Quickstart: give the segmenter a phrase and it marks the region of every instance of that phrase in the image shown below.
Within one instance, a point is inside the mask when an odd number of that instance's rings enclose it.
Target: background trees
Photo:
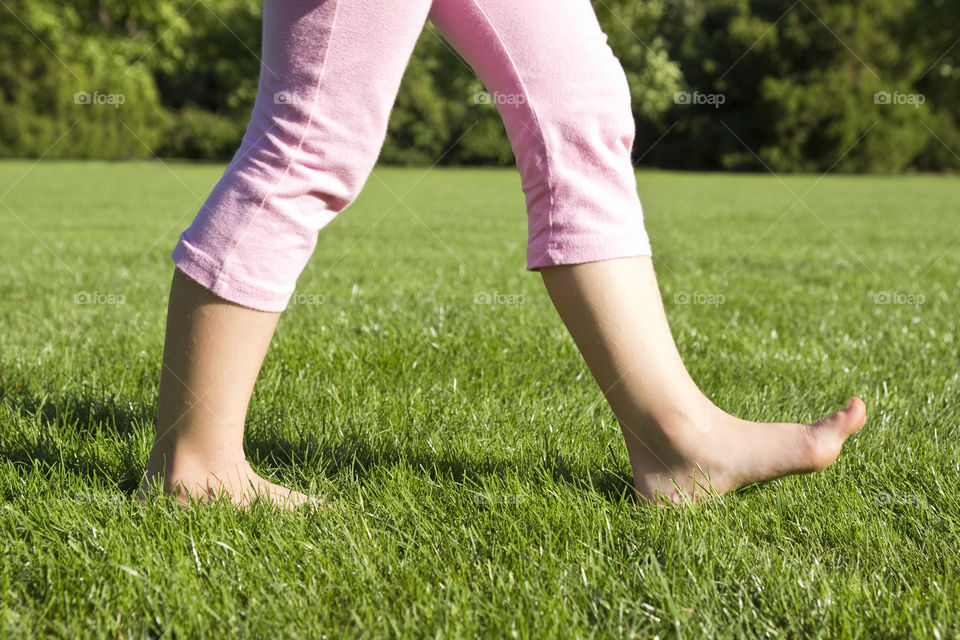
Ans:
[[[596,0],[597,14],[629,76],[638,128],[635,156],[643,163],[676,168],[869,171],[950,170],[960,166],[960,126],[956,108],[960,75],[960,5],[943,0],[794,0]],[[7,0],[0,12],[0,155],[104,158],[166,156],[222,160],[232,156],[248,119],[257,85],[261,6],[259,0],[153,0]],[[473,100],[483,85],[429,24],[419,40],[396,102],[381,160],[397,163],[474,163],[513,164],[512,153],[494,106]],[[91,101],[123,96],[116,109],[83,103],[86,93]]]

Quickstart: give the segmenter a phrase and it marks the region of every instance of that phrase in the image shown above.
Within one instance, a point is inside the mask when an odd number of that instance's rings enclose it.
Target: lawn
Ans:
[[[868,423],[829,470],[736,492],[695,509],[655,508],[630,501],[630,468],[615,420],[546,296],[540,277],[523,270],[526,226],[519,180],[513,170],[377,167],[359,200],[325,229],[271,347],[248,414],[247,450],[257,470],[277,481],[328,499],[338,510],[294,515],[139,504],[131,500],[151,444],[172,247],[223,170],[218,164],[0,162],[0,501],[0,636],[153,637],[750,638],[946,638],[960,636],[960,364],[958,360],[960,293],[960,178],[924,176],[885,177],[638,173],[662,294],[675,337],[693,377],[718,406],[746,418],[810,421],[859,394],[868,406]]]

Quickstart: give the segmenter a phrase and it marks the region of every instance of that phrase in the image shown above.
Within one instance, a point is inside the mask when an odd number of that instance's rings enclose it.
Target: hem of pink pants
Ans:
[[[607,242],[567,247],[560,246],[555,241],[550,243],[555,248],[549,249],[532,247],[528,250],[527,271],[537,271],[543,267],[578,264],[614,259],[641,256],[652,256],[652,249],[648,239],[636,239],[631,241],[613,243]]]
[[[210,256],[181,238],[170,255],[179,270],[218,297],[242,306],[265,312],[283,312],[286,308],[294,291],[280,292],[256,286],[221,270],[221,266]],[[544,249],[531,247],[528,251],[527,270],[536,272],[543,267],[586,263],[621,258],[653,255],[649,240],[638,239],[632,241],[614,244],[607,242],[569,247],[558,246],[556,241],[550,243],[556,248]]]
[[[170,255],[179,270],[215,295],[233,303],[256,310],[268,312],[281,312],[285,309],[294,291],[280,292],[253,285],[222,270],[221,266],[210,256],[181,238]]]

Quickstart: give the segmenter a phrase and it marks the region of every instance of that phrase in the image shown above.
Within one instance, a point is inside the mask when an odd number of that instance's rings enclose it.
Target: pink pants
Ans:
[[[386,134],[388,119],[405,67],[427,18],[479,75],[503,119],[520,172],[528,216],[527,269],[651,254],[630,156],[634,134],[629,90],[623,69],[609,47],[588,0],[265,0],[262,63],[255,106],[239,150],[189,228],[183,232],[171,256],[179,269],[218,296],[247,307],[267,311],[283,311],[316,244],[318,232],[355,199],[374,166]]]

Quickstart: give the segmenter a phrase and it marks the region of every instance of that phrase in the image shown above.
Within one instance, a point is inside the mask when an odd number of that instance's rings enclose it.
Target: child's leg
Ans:
[[[847,407],[811,425],[758,423],[737,419],[718,409],[700,392],[683,365],[668,326],[650,258],[645,256],[546,268],[541,271],[547,290],[619,421],[625,439],[637,490],[645,497],[670,500],[699,494],[708,486],[721,493],[751,483],[774,479],[788,474],[821,470],[835,460],[845,439],[865,423],[865,406],[856,398]]]
[[[492,94],[507,128],[522,177],[529,217],[528,269],[540,269],[549,294],[621,424],[639,492],[645,496],[673,499],[705,483],[702,472],[709,474],[714,489],[724,491],[756,481],[824,467],[838,455],[843,440],[864,423],[865,408],[859,400],[812,426],[759,424],[736,419],[717,409],[701,394],[683,366],[669,330],[654,275],[630,156],[634,132],[628,87],[621,65],[611,53],[588,0],[435,0],[430,18],[474,68]]]
[[[264,0],[263,62],[255,108],[241,147],[190,227],[184,231],[172,256],[178,268],[171,289],[158,413],[157,435],[142,485],[146,489],[163,481],[165,489],[183,498],[224,492],[244,504],[256,490],[279,503],[302,502],[306,497],[261,480],[246,463],[242,442],[245,414],[251,392],[274,328],[315,245],[317,232],[356,197],[374,164],[386,132],[388,118],[404,69],[429,12],[430,0]]]
[[[245,415],[255,381],[280,314],[248,309],[217,297],[176,269],[171,287],[158,407],[158,429],[142,488],[146,489],[160,482],[182,501],[226,491],[238,503],[247,503],[258,494],[283,504],[294,505],[306,501],[306,496],[268,482],[255,473],[246,461],[242,445]]]

